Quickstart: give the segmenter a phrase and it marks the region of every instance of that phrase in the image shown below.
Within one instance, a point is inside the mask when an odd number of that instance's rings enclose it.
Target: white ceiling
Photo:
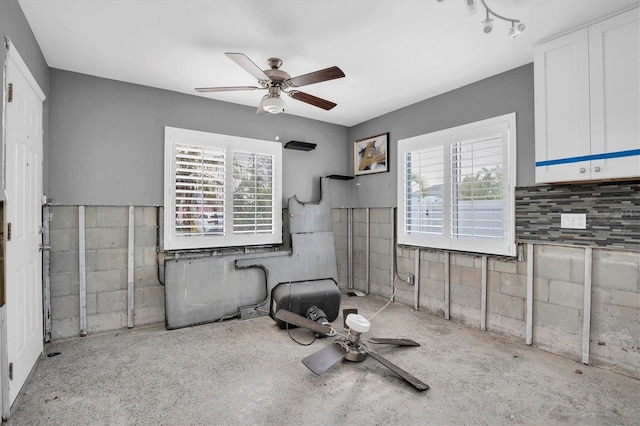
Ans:
[[[50,67],[257,107],[264,92],[230,92],[200,95],[193,87],[213,86],[256,85],[256,79],[225,56],[223,52],[243,52],[264,70],[268,58],[275,56],[284,60],[282,69],[295,76],[336,65],[344,71],[346,78],[305,86],[302,91],[338,103],[334,110],[326,111],[286,97],[286,113],[343,125],[351,126],[403,107],[533,61],[532,47],[538,42],[613,13],[640,4],[640,0],[485,0],[490,7],[503,16],[522,20],[526,25],[525,33],[513,39],[506,34],[511,24],[495,19],[493,32],[484,35],[481,24],[485,12],[480,6],[475,16],[468,13],[463,0],[107,0],[18,0]]]

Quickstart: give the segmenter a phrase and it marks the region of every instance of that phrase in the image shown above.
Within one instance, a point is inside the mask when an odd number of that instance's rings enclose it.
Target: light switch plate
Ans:
[[[576,229],[586,229],[586,214],[561,214],[561,228]]]

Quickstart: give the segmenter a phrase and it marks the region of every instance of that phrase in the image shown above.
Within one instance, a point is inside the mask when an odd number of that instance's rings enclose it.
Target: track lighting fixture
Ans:
[[[525,24],[519,20],[506,17],[498,14],[488,7],[485,0],[479,0],[486,10],[486,18],[482,22],[484,33],[489,33],[492,31],[493,23],[492,15],[497,18],[511,23],[511,26],[508,32],[509,37],[515,38],[525,30]],[[464,0],[469,14],[474,14],[477,10],[477,6],[478,0]]]

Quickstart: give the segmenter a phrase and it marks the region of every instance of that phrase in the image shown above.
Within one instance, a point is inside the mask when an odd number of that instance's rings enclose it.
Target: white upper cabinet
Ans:
[[[629,11],[539,45],[534,50],[536,157],[536,182],[540,183],[627,178],[640,177],[640,9],[636,8]]]

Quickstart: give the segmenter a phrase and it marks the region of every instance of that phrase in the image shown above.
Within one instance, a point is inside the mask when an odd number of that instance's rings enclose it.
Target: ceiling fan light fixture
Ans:
[[[284,100],[278,96],[267,96],[263,101],[262,106],[265,111],[272,114],[276,114],[284,112]]]

